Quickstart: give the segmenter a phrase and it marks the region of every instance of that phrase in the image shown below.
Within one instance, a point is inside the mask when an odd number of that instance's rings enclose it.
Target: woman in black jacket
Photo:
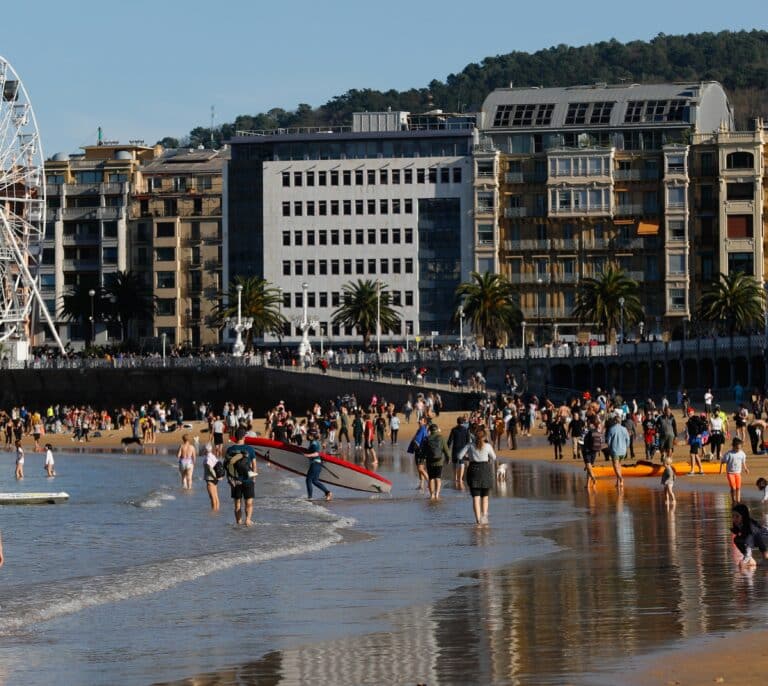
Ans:
[[[768,529],[752,518],[746,505],[740,503],[733,506],[732,511],[732,526],[731,530],[735,535],[733,540],[734,544],[743,555],[740,566],[753,566],[757,564],[752,556],[752,548],[758,548],[762,554],[764,559],[768,561]]]

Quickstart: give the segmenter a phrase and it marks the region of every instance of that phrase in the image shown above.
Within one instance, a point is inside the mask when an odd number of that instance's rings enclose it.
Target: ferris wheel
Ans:
[[[63,350],[63,346],[47,309],[40,295],[37,283],[45,230],[46,195],[43,173],[43,159],[39,133],[30,100],[21,80],[9,62],[0,55],[0,344],[11,339],[27,345],[31,342],[33,305],[37,302],[39,315],[46,320],[59,346]]]

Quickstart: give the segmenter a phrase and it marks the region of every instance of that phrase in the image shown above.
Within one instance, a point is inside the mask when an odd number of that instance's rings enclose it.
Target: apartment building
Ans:
[[[219,344],[222,333],[212,323],[211,316],[220,300],[222,285],[222,212],[223,170],[229,150],[187,149],[164,150],[138,170],[130,202],[130,214],[132,218],[131,264],[136,271],[144,273],[156,296],[156,312],[153,321],[139,326],[138,336],[165,337],[167,344],[183,344],[195,347]]]
[[[282,291],[282,314],[289,320],[281,340],[295,344],[302,335],[297,325],[303,313],[305,288],[310,318],[317,320],[327,343],[360,343],[360,333],[332,324],[332,313],[340,306],[344,285],[361,280],[379,281],[388,291],[402,322],[400,331],[382,331],[382,344],[399,344],[420,335],[445,340],[458,335],[458,326],[452,322],[455,288],[468,277],[473,261],[473,181],[472,152],[474,119],[434,112],[414,117],[405,112],[355,113],[351,128],[241,132],[231,141],[231,158],[227,171],[227,195],[224,240],[228,263],[225,281],[237,275],[260,275]],[[277,338],[268,335],[264,342],[273,343]]]
[[[748,266],[750,250],[755,277],[762,278],[762,240],[746,235],[760,225],[755,208],[750,225],[747,208],[762,207],[758,179],[758,137],[733,133],[733,115],[723,88],[716,82],[648,85],[631,84],[582,86],[563,88],[512,88],[495,90],[485,99],[479,121],[480,136],[475,155],[475,268],[501,272],[519,287],[530,342],[574,338],[588,334],[572,316],[579,280],[598,275],[609,262],[616,263],[640,283],[646,333],[660,333],[681,327],[690,316],[703,279],[726,269]],[[705,235],[710,253],[700,250]],[[742,167],[751,159],[751,175]]]
[[[57,153],[45,163],[47,203],[46,230],[40,272],[41,294],[63,341],[81,341],[91,336],[82,328],[91,322],[67,321],[62,317],[63,297],[77,286],[97,289],[107,285],[117,272],[127,270],[130,264],[129,243],[129,195],[139,167],[158,153],[154,148],[135,143],[128,144],[104,143],[83,148],[82,153],[72,155]],[[93,323],[97,342],[103,343],[120,336],[120,326],[97,321]]]

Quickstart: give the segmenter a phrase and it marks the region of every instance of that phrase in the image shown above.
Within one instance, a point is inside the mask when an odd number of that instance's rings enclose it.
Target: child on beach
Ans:
[[[768,550],[766,545],[768,541],[768,528],[761,526],[760,523],[751,518],[748,507],[743,504],[739,503],[732,506],[732,526],[731,530],[734,535],[733,542],[744,557],[739,561],[739,566],[750,567],[757,565],[751,554],[754,547],[758,548],[762,554],[764,559],[768,561]]]
[[[666,456],[663,462],[664,466],[664,470],[661,478],[661,482],[665,498],[665,506],[668,508],[674,509],[676,504],[676,499],[673,490],[675,479],[675,473],[670,456]]]
[[[53,455],[52,446],[49,442],[45,447],[46,452],[45,457],[45,461],[44,466],[46,473],[47,477],[55,477],[54,459]]]
[[[723,463],[726,465],[726,471],[732,500],[733,504],[741,501],[742,468],[745,474],[749,474],[749,470],[746,463],[746,455],[741,448],[743,442],[741,438],[735,437],[732,443],[732,448],[722,457],[718,474],[722,472]]]
[[[15,445],[16,450],[15,473],[15,478],[19,480],[24,478],[23,465],[24,467],[24,452],[20,440],[16,440]]]

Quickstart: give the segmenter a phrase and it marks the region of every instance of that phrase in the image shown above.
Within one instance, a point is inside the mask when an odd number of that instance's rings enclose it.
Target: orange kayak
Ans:
[[[634,465],[622,465],[622,477],[639,477],[660,476],[663,472],[664,468],[662,464],[639,459]],[[593,466],[593,472],[596,477],[609,476],[614,476],[614,472],[612,466],[608,463]],[[675,471],[676,475],[688,475],[690,471],[690,462],[676,462],[671,465]],[[720,463],[716,462],[703,462],[702,467],[705,474],[718,474],[720,467]]]

